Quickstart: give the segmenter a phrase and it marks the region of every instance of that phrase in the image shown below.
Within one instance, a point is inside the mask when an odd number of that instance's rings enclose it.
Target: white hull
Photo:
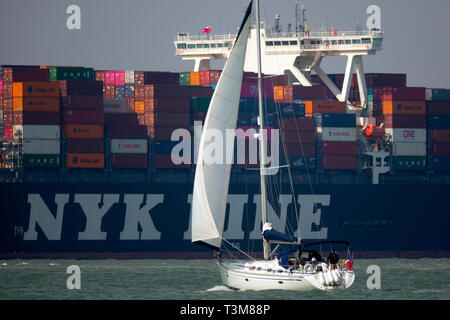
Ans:
[[[320,290],[342,289],[350,287],[353,283],[355,276],[354,271],[344,270],[339,271],[341,278],[336,282],[327,284],[322,280],[323,272],[318,272],[314,271],[310,272],[291,271],[280,268],[273,268],[270,266],[271,262],[263,261],[257,261],[249,263],[236,263],[219,262],[218,264],[222,280],[225,285],[232,288],[243,290],[283,290],[306,291],[317,289]],[[261,267],[252,268],[252,265],[258,265]]]

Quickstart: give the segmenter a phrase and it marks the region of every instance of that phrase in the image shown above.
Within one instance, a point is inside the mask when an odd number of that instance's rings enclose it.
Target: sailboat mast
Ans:
[[[257,57],[258,79],[258,94],[259,116],[259,123],[260,131],[259,129],[260,163],[260,170],[261,192],[262,223],[264,225],[267,221],[267,216],[266,197],[267,199],[266,190],[265,176],[263,172],[265,164],[265,151],[264,134],[263,136],[264,128],[263,106],[262,99],[262,78],[261,55],[261,38],[260,40],[261,32],[260,14],[259,7],[259,0],[256,0],[255,3],[256,9],[257,47]],[[266,261],[269,257],[270,251],[270,244],[268,240],[263,239],[264,258]]]

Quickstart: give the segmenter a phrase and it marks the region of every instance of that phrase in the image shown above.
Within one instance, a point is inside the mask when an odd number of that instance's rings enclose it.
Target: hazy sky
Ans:
[[[248,0],[77,0],[0,0],[0,64],[78,65],[89,66],[98,69],[182,71],[192,70],[194,61],[183,61],[174,54],[173,40],[177,32],[199,33],[201,27],[211,26],[213,33],[233,33],[237,31]],[[385,34],[382,50],[375,55],[364,58],[365,72],[408,73],[408,85],[418,85],[450,88],[450,20],[448,16],[450,9],[450,1],[446,0],[290,0],[261,0],[262,19],[273,27],[275,13],[281,14],[281,26],[286,29],[288,22],[294,23],[294,7],[296,2],[304,4],[310,26],[316,25],[319,29],[323,24],[342,30],[354,28],[358,22],[366,30],[367,10],[368,5],[375,4],[381,8],[381,26]],[[66,8],[73,3],[81,7],[81,30],[68,30],[66,26]],[[331,73],[343,73],[345,65],[344,58],[326,58],[322,65],[325,71]]]

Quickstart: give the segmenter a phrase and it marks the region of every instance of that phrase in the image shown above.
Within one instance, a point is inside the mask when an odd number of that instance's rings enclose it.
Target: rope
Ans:
[[[254,261],[256,261],[255,259],[246,253],[236,246],[234,245],[230,242],[224,238],[222,238],[222,240],[229,244],[231,246],[236,249],[240,252],[242,253],[249,258]]]

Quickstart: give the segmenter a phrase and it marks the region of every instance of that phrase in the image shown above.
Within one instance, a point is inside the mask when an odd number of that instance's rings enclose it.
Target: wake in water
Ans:
[[[236,291],[226,286],[222,285],[218,285],[206,290],[208,292],[226,291]]]

